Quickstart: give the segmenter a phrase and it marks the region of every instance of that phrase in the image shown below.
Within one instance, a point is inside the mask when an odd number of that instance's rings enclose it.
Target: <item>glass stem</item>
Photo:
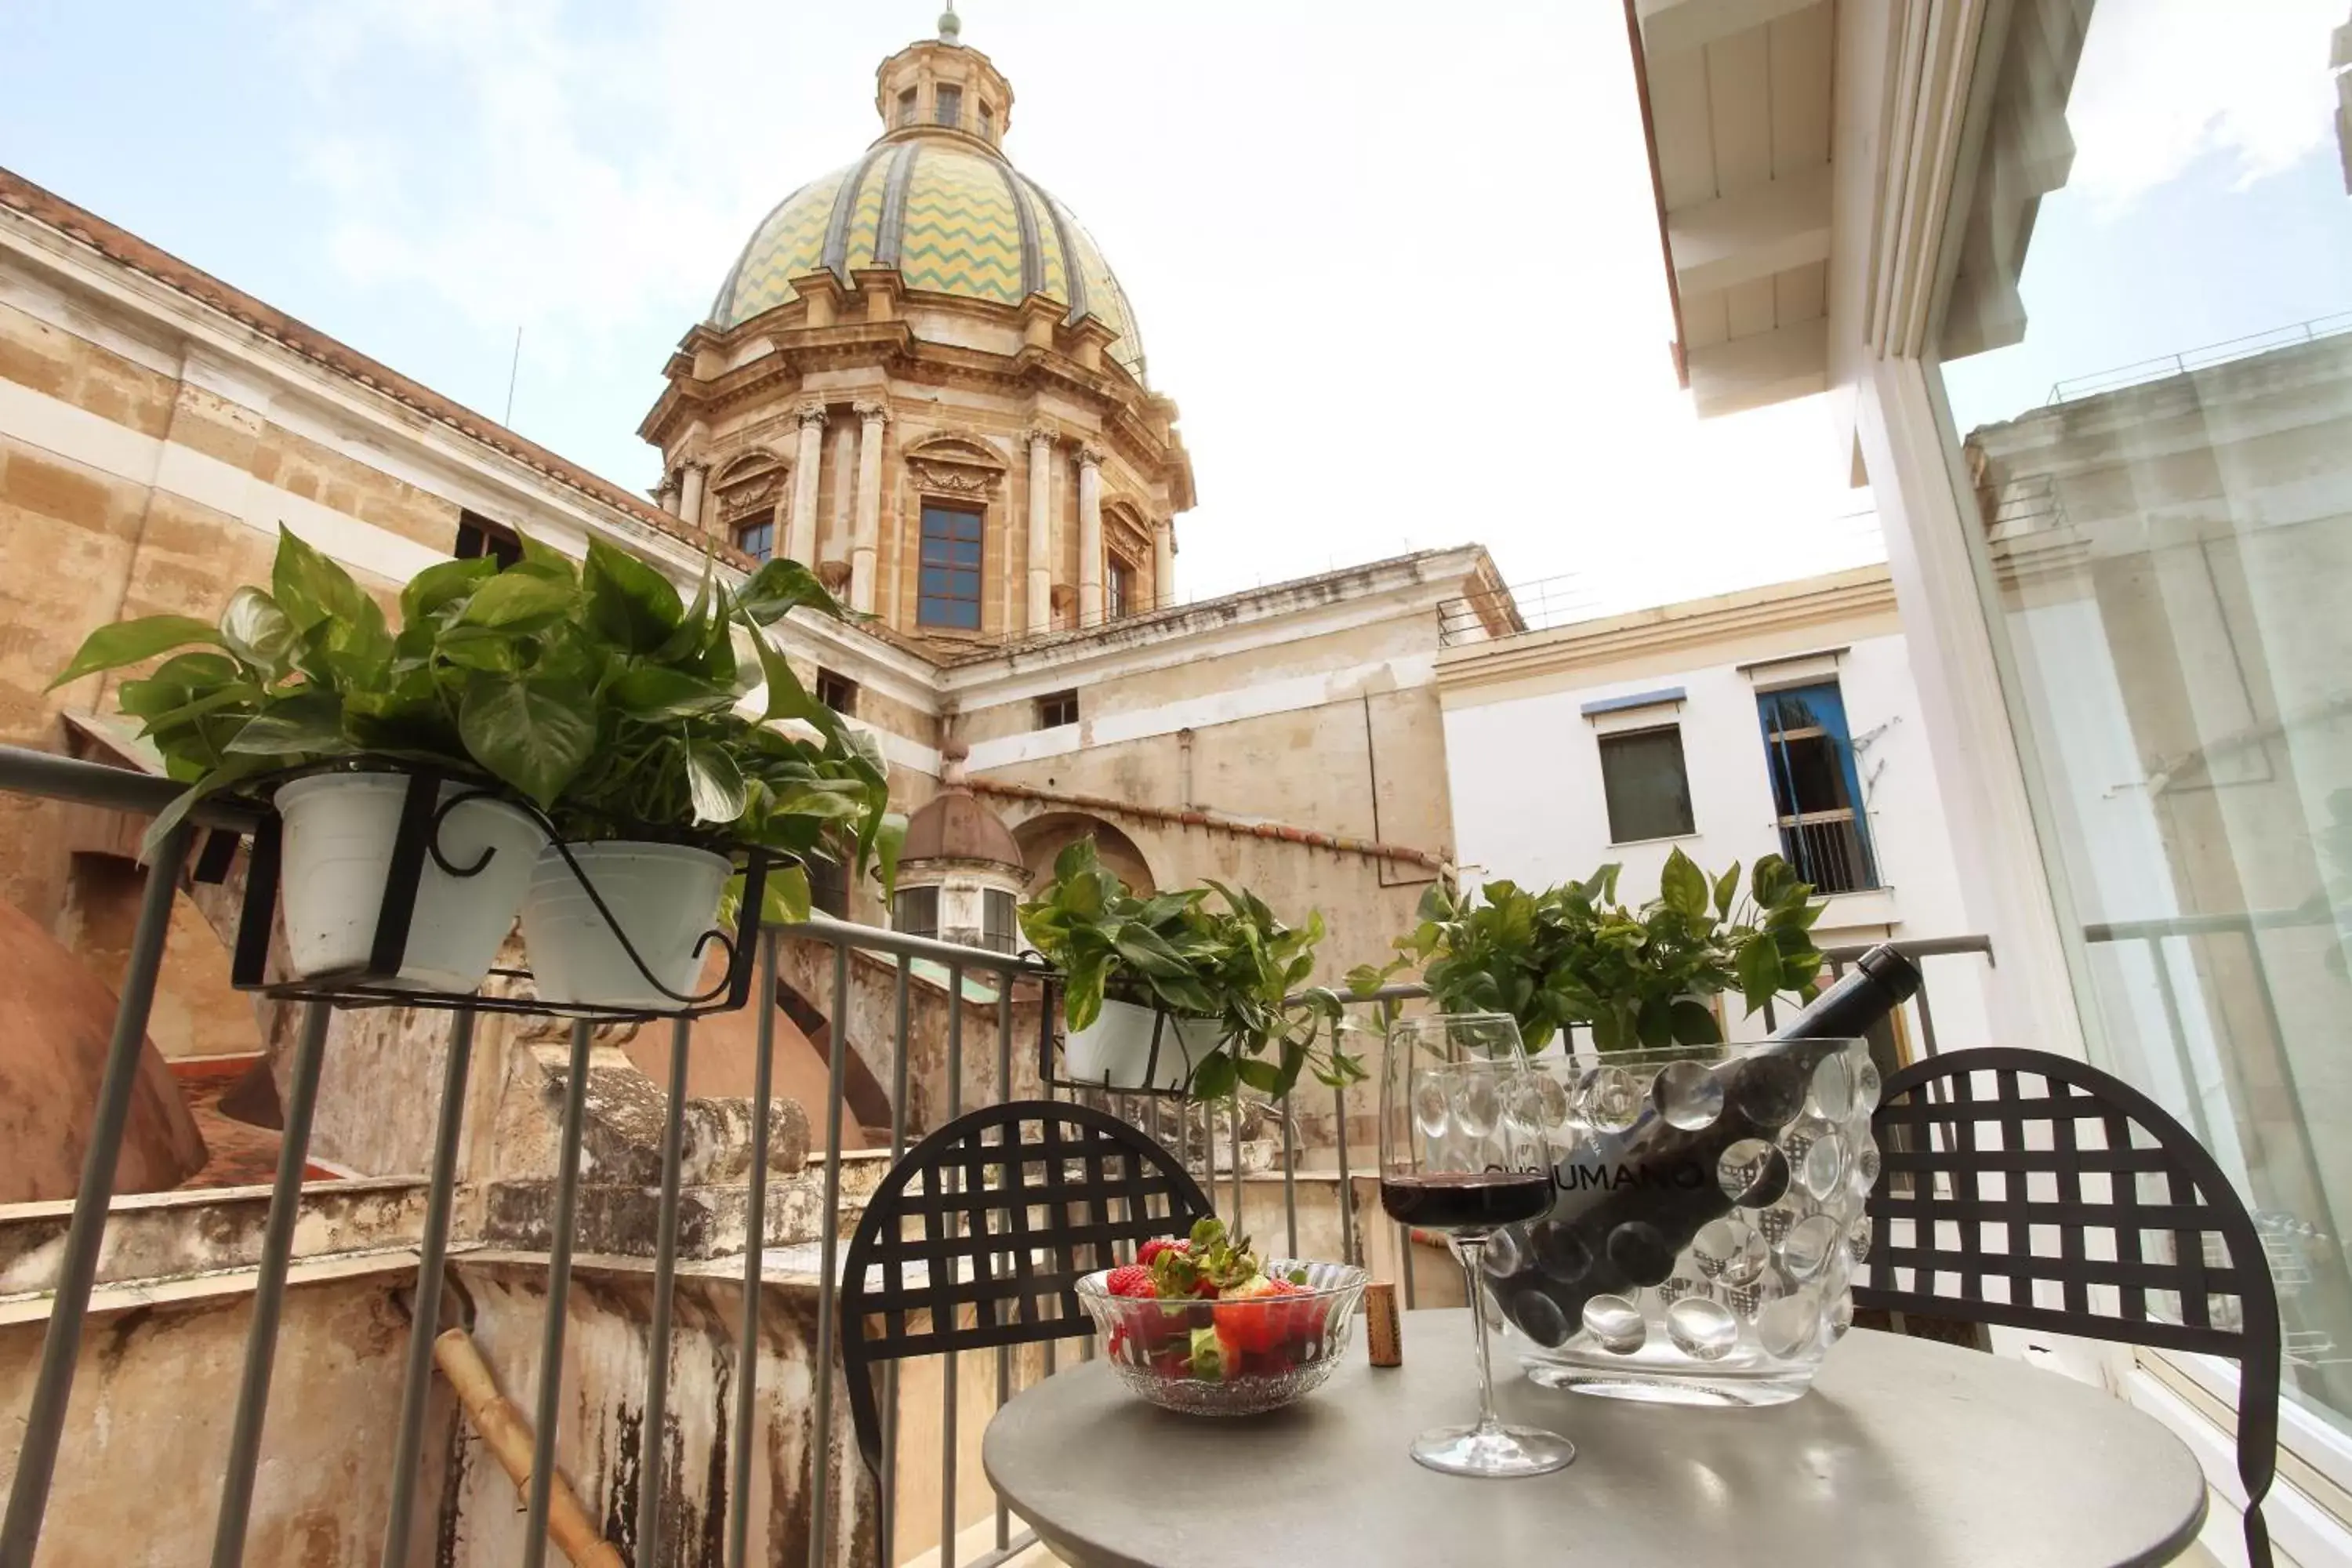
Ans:
[[[1465,1274],[1466,1299],[1473,1320],[1473,1331],[1479,1390],[1479,1431],[1495,1430],[1499,1425],[1494,1407],[1488,1328],[1481,1301],[1482,1278],[1481,1259],[1486,1240],[1483,1235],[1456,1237],[1455,1254]]]

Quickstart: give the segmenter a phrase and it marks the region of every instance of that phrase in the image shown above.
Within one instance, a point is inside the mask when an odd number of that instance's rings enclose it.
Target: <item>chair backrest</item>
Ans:
[[[2247,1491],[2245,1538],[2252,1563],[2271,1563],[2260,1505],[2274,1472],[2281,1346],[2276,1292],[2259,1235],[2243,1204],[2209,1152],[2165,1110],[2114,1076],[2071,1058],[2020,1048],[1984,1048],[1934,1056],[1889,1078],[1873,1123],[1883,1165],[1870,1201],[1869,1283],[1853,1288],[1857,1307],[1970,1321],[2232,1357],[2241,1363],[2237,1467]]]
[[[891,1169],[867,1203],[847,1251],[840,1299],[843,1358],[858,1444],[869,1468],[881,1471],[882,1431],[871,1370],[877,1363],[903,1358],[1076,1337],[1095,1331],[1073,1289],[1081,1275],[1131,1258],[1135,1246],[1156,1236],[1182,1235],[1213,1208],[1200,1186],[1169,1151],[1132,1125],[1090,1107],[1058,1101],[1004,1102],[963,1115],[925,1138]]]

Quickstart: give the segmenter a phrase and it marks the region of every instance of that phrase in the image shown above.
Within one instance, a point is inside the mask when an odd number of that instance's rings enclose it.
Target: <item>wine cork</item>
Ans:
[[[1376,1367],[1396,1367],[1402,1364],[1401,1323],[1394,1284],[1374,1282],[1367,1287],[1363,1303],[1367,1341],[1370,1364]]]

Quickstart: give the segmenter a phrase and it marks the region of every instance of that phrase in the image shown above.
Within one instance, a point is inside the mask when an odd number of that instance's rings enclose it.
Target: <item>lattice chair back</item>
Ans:
[[[2064,1057],[2019,1048],[1985,1048],[1934,1056],[1891,1077],[1873,1121],[1883,1165],[1870,1201],[1869,1283],[1853,1289],[1857,1307],[2018,1327],[2230,1357],[2241,1363],[2237,1466],[2247,1494],[2244,1531],[2251,1562],[2263,1568],[2272,1561],[2260,1506],[2274,1471],[2281,1342],[2276,1291],[2259,1235],[2244,1205],[2210,1153],[2165,1110],[2114,1076]]]
[[[1090,1335],[1094,1325],[1076,1298],[1074,1282],[1088,1272],[1131,1259],[1136,1245],[1153,1237],[1184,1234],[1213,1208],[1197,1183],[1170,1152],[1139,1130],[1100,1110],[1064,1101],[1006,1102],[963,1115],[919,1142],[887,1174],[866,1205],[848,1249],[841,1294],[843,1359],[856,1438],[867,1466],[881,1474],[883,1434],[872,1368],[899,1359]]]

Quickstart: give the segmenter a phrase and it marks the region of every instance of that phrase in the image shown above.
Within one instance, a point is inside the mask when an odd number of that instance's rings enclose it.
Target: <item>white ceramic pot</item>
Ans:
[[[1182,1089],[1195,1067],[1217,1044],[1216,1026],[1212,1020],[1169,1016],[1161,1031],[1156,1071],[1151,1064],[1155,1013],[1149,1007],[1107,998],[1095,1023],[1068,1036],[1065,1047],[1065,1074],[1071,1081],[1116,1089]]]
[[[539,995],[544,1001],[652,1011],[677,1011],[698,990],[704,957],[696,947],[712,926],[732,865],[723,856],[689,847],[651,842],[621,841],[569,846],[572,858],[618,921],[646,968],[672,995],[649,984],[561,854],[551,845],[542,851],[532,872],[520,920]]]
[[[277,790],[274,801],[284,824],[281,901],[290,962],[304,978],[363,967],[369,962],[409,778],[405,773],[318,773],[289,782]],[[468,994],[482,984],[514,921],[545,837],[530,815],[506,802],[478,795],[451,807],[440,825],[438,842],[443,857],[455,866],[467,867],[490,851],[482,869],[471,877],[452,877],[428,855],[423,866],[402,967],[395,978],[373,983],[389,988]],[[469,786],[445,782],[443,800]]]

